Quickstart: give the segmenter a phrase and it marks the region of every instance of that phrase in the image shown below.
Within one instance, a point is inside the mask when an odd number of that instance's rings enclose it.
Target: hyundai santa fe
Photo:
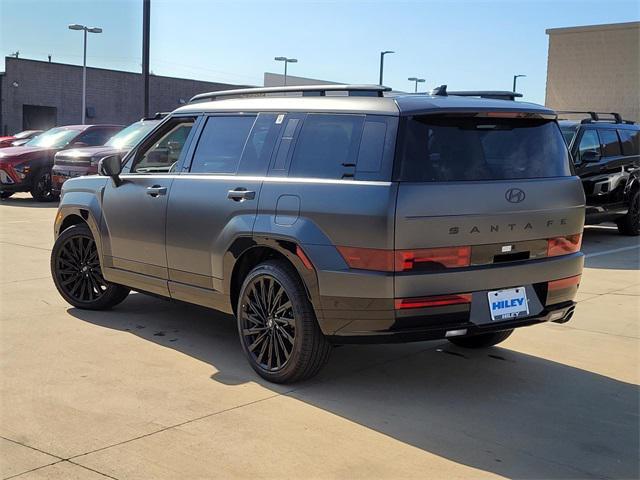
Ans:
[[[239,90],[196,95],[190,103],[172,112],[123,158],[111,155],[100,160],[100,176],[74,178],[65,182],[54,228],[56,240],[51,259],[52,276],[61,295],[76,308],[108,309],[122,302],[132,290],[206,306],[235,316],[241,345],[252,368],[267,380],[280,383],[300,381],[316,374],[328,359],[333,344],[367,342],[403,342],[445,338],[461,347],[480,348],[501,343],[517,328],[544,322],[566,322],[572,317],[583,265],[581,246],[585,201],[580,179],[575,175],[553,110],[529,103],[447,94],[444,86],[432,95],[390,95],[387,87],[327,85]]]

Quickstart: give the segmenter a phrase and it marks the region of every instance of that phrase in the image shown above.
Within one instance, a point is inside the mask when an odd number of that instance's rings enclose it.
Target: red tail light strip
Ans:
[[[463,304],[470,304],[472,296],[469,292],[469,294],[459,294],[445,295],[425,297],[413,298],[395,299],[395,310],[433,307]]]
[[[581,249],[582,233],[548,239],[548,243],[547,256],[550,257],[569,254],[577,252]]]
[[[399,272],[410,271],[421,265],[434,264],[447,268],[470,266],[471,247],[467,246],[428,249],[408,250],[400,250],[396,251],[375,249],[348,247],[337,247],[343,257],[350,268],[392,272]]]
[[[581,275],[578,275],[570,277],[561,279],[548,282],[548,291],[551,292],[560,290],[576,286],[577,287],[581,280]]]

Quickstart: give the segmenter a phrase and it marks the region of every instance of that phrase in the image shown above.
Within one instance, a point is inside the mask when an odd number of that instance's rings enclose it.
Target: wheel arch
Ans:
[[[54,224],[54,237],[56,240],[63,231],[74,225],[83,224],[87,225],[91,231],[96,243],[101,266],[103,264],[103,257],[102,244],[98,222],[92,213],[90,209],[76,206],[60,206]]]
[[[281,259],[291,265],[299,277],[318,318],[321,316],[317,275],[315,270],[299,245],[291,239],[259,237],[242,237],[235,240],[227,251],[224,258],[224,288],[229,297],[234,314],[236,313],[238,296],[244,279],[249,272],[257,265],[269,259]]]

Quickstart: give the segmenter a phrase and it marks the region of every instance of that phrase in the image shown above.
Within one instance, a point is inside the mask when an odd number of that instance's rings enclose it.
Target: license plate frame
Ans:
[[[487,292],[488,304],[490,316],[492,321],[505,321],[527,316],[529,315],[529,308],[527,295],[525,286],[517,287],[492,291]]]

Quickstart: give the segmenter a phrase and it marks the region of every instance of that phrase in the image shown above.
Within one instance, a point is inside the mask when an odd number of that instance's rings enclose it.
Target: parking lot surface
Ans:
[[[0,477],[25,479],[306,478],[521,478],[526,479],[639,478],[639,385],[640,250],[637,238],[619,236],[613,226],[586,228],[583,249],[587,256],[576,315],[567,325],[547,324],[520,329],[498,348],[470,352],[441,341],[396,345],[336,347],[328,365],[315,380],[290,386],[273,385],[258,379],[243,357],[232,318],[206,309],[135,294],[111,312],[90,312],[72,308],[59,297],[48,272],[56,204],[36,204],[25,194],[0,202]]]

